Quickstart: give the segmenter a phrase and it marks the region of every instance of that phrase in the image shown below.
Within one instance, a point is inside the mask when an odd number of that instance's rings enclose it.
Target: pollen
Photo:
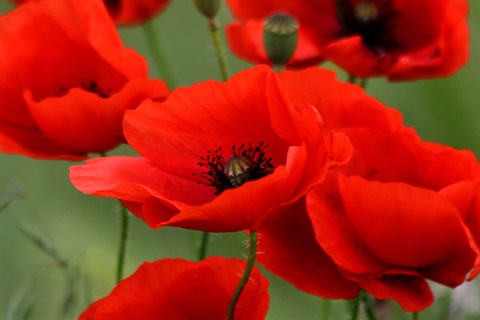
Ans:
[[[207,151],[207,155],[200,157],[199,166],[206,169],[199,173],[193,173],[193,175],[201,179],[197,183],[211,186],[215,188],[215,194],[219,195],[227,189],[231,189],[239,187],[249,181],[257,180],[273,172],[274,168],[272,163],[272,159],[266,156],[265,150],[268,146],[261,142],[255,147],[250,143],[240,145],[240,147],[232,146],[230,154],[226,161],[221,147],[213,151]]]

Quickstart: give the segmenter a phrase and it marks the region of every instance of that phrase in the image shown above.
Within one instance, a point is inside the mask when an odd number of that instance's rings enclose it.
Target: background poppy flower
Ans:
[[[225,83],[207,81],[185,88],[177,88],[163,104],[145,102],[134,112],[128,112],[124,121],[124,130],[128,143],[145,158],[114,157],[88,161],[85,166],[71,167],[71,181],[81,191],[88,194],[118,198],[124,201],[132,212],[148,223],[150,227],[173,226],[215,232],[230,232],[248,229],[258,230],[272,209],[291,203],[303,196],[315,185],[321,182],[329,167],[347,162],[351,151],[349,141],[341,134],[333,134],[323,129],[319,115],[307,103],[291,104],[277,75],[265,66],[258,67],[241,72]],[[238,174],[229,177],[229,172],[239,170]]]
[[[104,152],[115,147],[124,141],[121,124],[125,110],[135,108],[145,99],[163,100],[169,93],[164,81],[147,79],[147,66],[145,60],[134,51],[123,46],[114,26],[101,1],[45,1],[29,2],[0,17],[0,57],[3,75],[0,79],[0,99],[1,103],[0,122],[1,152],[20,154],[32,157],[50,159],[54,158],[73,159],[84,157],[90,152]]]
[[[198,263],[180,259],[165,259],[150,263],[143,263],[134,274],[120,282],[108,296],[95,302],[79,316],[79,320],[126,319],[170,319],[174,320],[189,319],[225,319],[229,302],[244,270],[246,263],[239,259],[228,259],[216,257],[211,257]],[[235,312],[235,319],[264,319],[268,310],[269,300],[268,289],[269,283],[267,279],[263,277],[258,269],[255,267],[239,299]]]
[[[238,56],[255,63],[268,63],[262,40],[264,19],[273,14],[286,13],[297,19],[300,25],[298,48],[287,65],[294,67],[301,67],[315,64],[325,58],[332,61],[356,77],[386,76],[391,80],[404,80],[451,75],[466,63],[468,58],[468,28],[466,19],[468,8],[466,0],[419,1],[413,0],[357,0],[275,1],[271,0],[263,1],[227,0],[237,21],[228,26],[227,33],[230,46]]]
[[[152,18],[156,15],[161,13],[166,8],[170,1],[171,0],[102,0],[114,22],[119,25],[130,25],[143,23],[147,20]],[[43,0],[12,0],[14,3],[19,4],[30,1],[45,1]]]
[[[143,23],[147,20],[152,18],[156,15],[161,13],[167,6],[170,2],[170,0],[103,0],[112,18],[116,24],[123,25],[129,25]]]
[[[419,311],[431,304],[433,298],[425,278],[452,287],[462,284],[468,275],[471,280],[478,272],[479,243],[478,222],[480,214],[478,195],[480,191],[480,167],[474,155],[468,151],[458,151],[440,144],[423,142],[412,129],[404,126],[400,113],[365,95],[360,87],[336,81],[333,72],[313,68],[298,72],[284,72],[279,75],[292,101],[309,101],[322,115],[326,127],[346,134],[351,139],[354,149],[353,156],[347,165],[330,170],[324,183],[316,187],[306,196],[306,209],[312,226],[303,221],[302,240],[292,235],[298,234],[292,217],[277,218],[269,227],[262,230],[267,241],[259,250],[265,253],[258,259],[269,269],[308,292],[329,297],[320,286],[330,281],[319,276],[315,286],[307,283],[302,275],[303,270],[324,269],[326,273],[336,275],[330,268],[333,261],[343,277],[356,283],[379,299],[395,299],[407,311]],[[320,248],[305,250],[298,250],[299,247],[316,248],[314,243],[305,244],[305,238],[314,238]],[[343,281],[344,291],[339,294],[354,293],[354,287]],[[281,249],[290,251],[285,256],[290,258],[284,261],[278,253]],[[302,263],[287,263],[287,261],[305,261]],[[292,227],[281,229],[281,224]],[[300,207],[297,212],[306,214]],[[288,241],[283,233],[289,234]]]

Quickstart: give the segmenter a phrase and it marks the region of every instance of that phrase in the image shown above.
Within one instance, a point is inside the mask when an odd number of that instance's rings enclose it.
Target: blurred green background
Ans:
[[[0,214],[0,319],[7,319],[7,313],[31,306],[31,319],[74,319],[86,306],[86,301],[106,296],[114,285],[119,226],[118,204],[115,200],[85,196],[72,187],[68,178],[70,162],[33,160],[25,157],[1,154],[0,158],[1,206],[12,200]],[[368,92],[389,106],[398,108],[404,115],[406,124],[415,128],[425,140],[440,142],[461,149],[471,149],[480,158],[480,0],[470,0],[471,56],[469,64],[452,77],[441,79],[396,83],[389,83],[382,79],[368,81]],[[191,0],[173,0],[167,10],[153,21],[160,44],[170,64],[178,85],[185,86],[207,79],[221,79],[209,35],[206,20],[197,13]],[[166,257],[180,257],[194,260],[201,233],[171,228],[151,230],[142,222],[134,218],[131,223],[127,254],[126,275],[130,274],[144,261],[152,261]],[[348,319],[348,303],[343,301],[328,302],[298,291],[293,286],[264,271],[271,282],[271,307],[267,319],[325,319],[322,312],[330,312],[330,319]],[[466,286],[454,291],[434,286],[438,298],[433,307],[423,312],[419,319],[441,319],[455,308],[463,310],[451,319],[478,319],[480,279]],[[31,229],[49,239],[56,252],[71,265],[78,268],[80,275],[72,288],[68,289],[65,270],[24,236],[18,226]],[[228,257],[242,257],[246,251],[243,242],[247,237],[241,233],[212,235],[208,254]],[[151,61],[143,27],[120,28],[120,33],[127,46],[133,47]],[[62,316],[62,305],[66,303],[67,290],[80,300],[68,315]],[[250,65],[229,54],[228,58],[234,73]],[[232,18],[224,5],[219,18],[224,27]],[[126,145],[109,154],[134,154]],[[0,0],[0,9],[3,14],[13,7],[5,0]],[[151,76],[158,76],[151,63]],[[346,75],[339,71],[339,77],[346,80]],[[386,317],[404,319],[405,315]],[[453,294],[454,304],[447,303]],[[390,305],[396,311],[399,307],[394,303]]]

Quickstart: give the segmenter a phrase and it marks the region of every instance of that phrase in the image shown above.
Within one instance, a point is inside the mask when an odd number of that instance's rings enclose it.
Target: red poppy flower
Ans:
[[[115,157],[87,161],[86,165],[71,168],[71,181],[82,192],[95,195],[120,198],[132,212],[148,223],[150,227],[173,226],[215,232],[241,231],[246,229],[258,230],[274,209],[293,202],[303,196],[315,185],[321,182],[330,166],[347,162],[351,151],[349,142],[343,134],[332,134],[322,128],[320,117],[307,102],[292,104],[277,75],[264,65],[240,73],[225,83],[206,81],[187,88],[179,88],[162,104],[144,102],[135,112],[127,112],[124,122],[124,132],[130,145],[145,158]]]
[[[114,22],[119,25],[130,25],[143,23],[147,20],[152,18],[156,15],[161,13],[166,8],[170,1],[171,0],[102,0]],[[44,0],[12,0],[14,3],[19,4],[30,1],[46,1]]]
[[[234,0],[227,0],[237,21],[228,26],[227,33],[230,46],[235,53],[242,58],[255,63],[268,63],[262,40],[264,18],[277,13],[286,13],[297,19],[300,25],[298,48],[287,65],[293,67],[301,67],[315,64],[326,58],[337,64],[356,77],[386,76],[391,80],[403,80],[451,75],[466,63],[468,58],[468,28],[466,18],[468,10],[467,0],[335,0],[264,1]]]
[[[147,20],[152,18],[156,15],[161,13],[167,6],[171,0],[103,0],[112,18],[116,24],[123,25],[129,25],[143,23]]]
[[[202,319],[225,319],[229,302],[238,283],[246,264],[243,260],[212,257],[197,263],[179,259],[167,259],[142,264],[134,274],[120,282],[108,296],[95,302],[85,311],[80,315],[79,320],[136,319],[140,320],[161,319],[177,320]],[[264,319],[268,310],[269,301],[268,288],[269,284],[267,279],[263,277],[258,269],[254,268],[235,309],[235,319]]]
[[[333,73],[311,68],[300,72],[284,72],[279,75],[292,101],[309,101],[321,113],[326,127],[348,135],[354,147],[352,159],[347,165],[330,170],[324,183],[316,187],[306,196],[306,209],[299,207],[295,217],[287,215],[279,216],[266,228],[261,230],[263,242],[258,249],[264,253],[258,259],[270,270],[308,292],[330,298],[322,286],[333,287],[332,282],[340,283],[337,296],[355,294],[355,286],[345,280],[341,283],[339,275],[356,283],[379,299],[395,299],[407,311],[418,311],[427,307],[432,302],[433,297],[425,278],[452,287],[461,284],[474,267],[468,278],[473,279],[479,272],[480,166],[474,155],[468,151],[458,151],[440,144],[423,142],[413,130],[404,126],[399,112],[385,107],[375,100],[366,96],[359,87],[337,82]],[[316,273],[317,280],[308,282],[305,275],[316,269],[325,271]],[[304,221],[300,227],[295,220],[307,214],[311,224]],[[332,268],[332,261],[337,267],[338,274]]]
[[[32,157],[50,159],[54,158],[73,159],[84,157],[90,152],[103,152],[113,148],[125,141],[122,132],[121,123],[125,110],[135,108],[145,99],[165,99],[169,90],[162,81],[147,79],[147,66],[145,60],[133,50],[124,47],[101,1],[44,1],[27,3],[0,18],[0,59],[2,63],[2,76],[0,80],[0,99],[2,107],[0,114],[0,151],[8,153],[21,154]]]

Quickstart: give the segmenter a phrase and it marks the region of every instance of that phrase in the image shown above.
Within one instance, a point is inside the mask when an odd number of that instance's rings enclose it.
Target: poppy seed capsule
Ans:
[[[362,22],[367,23],[376,19],[379,15],[379,10],[376,6],[375,4],[370,1],[362,1],[357,4],[354,9],[354,14],[357,19]]]
[[[263,37],[265,49],[270,60],[277,65],[282,65],[286,64],[293,54],[297,46],[298,38],[298,32],[299,24],[295,19],[285,14],[275,14],[265,20]]]
[[[230,182],[233,187],[237,187],[241,185],[250,179],[250,167],[245,157],[236,155],[234,154],[229,158],[225,164],[224,171],[225,175],[229,178]]]

